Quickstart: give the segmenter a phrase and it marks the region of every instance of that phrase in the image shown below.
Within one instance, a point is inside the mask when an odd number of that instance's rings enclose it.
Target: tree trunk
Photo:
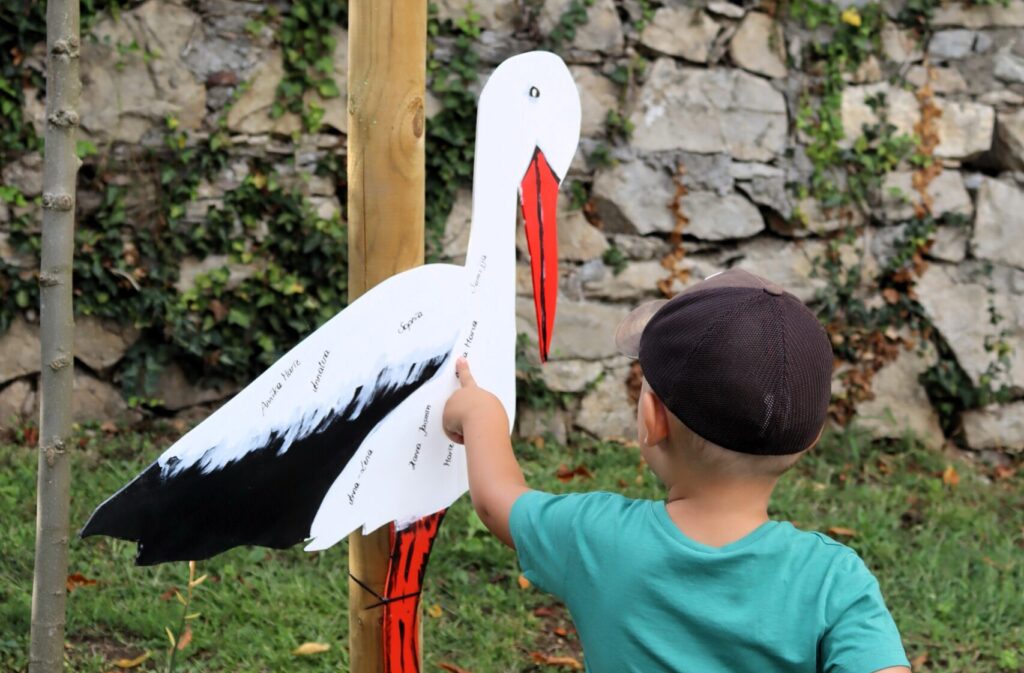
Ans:
[[[72,263],[74,244],[74,212],[76,175],[80,164],[75,151],[80,88],[79,67],[79,0],[49,0],[47,7],[47,76],[45,144],[42,209],[42,246],[40,271],[41,361],[41,418],[40,422],[36,552],[33,591],[29,673],[59,673],[63,670],[66,584],[68,560],[70,471],[67,447],[72,421],[73,354]]]
[[[427,0],[352,0],[349,4],[348,141],[348,166],[349,301],[353,300],[388,277],[423,263],[425,189],[424,118]],[[349,572],[372,589],[373,595],[354,582],[349,582],[350,673],[380,673],[384,672],[382,618],[383,610],[374,594],[384,594],[390,548],[389,528],[385,526],[365,537],[357,530],[349,536]]]

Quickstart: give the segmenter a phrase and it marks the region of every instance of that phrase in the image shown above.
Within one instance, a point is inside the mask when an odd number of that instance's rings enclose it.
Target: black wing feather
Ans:
[[[208,473],[196,463],[169,477],[157,462],[95,511],[82,530],[80,536],[105,535],[138,542],[137,565],[150,565],[169,561],[202,560],[239,545],[255,545],[273,548],[287,548],[308,538],[311,524],[326,493],[372,429],[413,392],[436,375],[450,355],[448,350],[418,366],[414,363],[403,383],[388,383],[387,369],[378,375],[369,399],[357,416],[352,416],[364,387],[357,388],[349,401],[330,413],[310,434],[293,442],[284,453],[279,453],[284,437],[274,432],[265,446]]]

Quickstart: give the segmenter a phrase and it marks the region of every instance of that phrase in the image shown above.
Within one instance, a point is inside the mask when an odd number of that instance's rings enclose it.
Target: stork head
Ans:
[[[481,94],[478,110],[476,172],[484,171],[498,178],[503,185],[517,184],[531,260],[531,266],[541,361],[547,360],[553,329],[558,286],[557,215],[557,189],[568,171],[579,140],[581,113],[579,94],[568,68],[558,56],[550,52],[536,51],[522,54],[504,61],[489,78]],[[501,162],[500,167],[481,166],[481,157]]]

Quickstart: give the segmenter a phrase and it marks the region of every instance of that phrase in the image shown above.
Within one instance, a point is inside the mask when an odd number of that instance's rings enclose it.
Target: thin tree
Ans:
[[[80,92],[79,59],[80,43],[79,0],[47,0],[47,73],[45,142],[42,211],[42,246],[39,278],[41,329],[41,408],[37,502],[37,526],[29,673],[60,673],[63,668],[66,585],[68,562],[70,466],[67,450],[72,420],[73,351],[72,272],[76,175],[81,162],[75,153]]]

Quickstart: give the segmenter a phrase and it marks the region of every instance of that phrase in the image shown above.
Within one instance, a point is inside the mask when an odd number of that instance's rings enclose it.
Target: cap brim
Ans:
[[[629,357],[635,358],[639,357],[640,342],[643,331],[650,320],[669,300],[665,298],[644,303],[633,310],[621,321],[616,330],[615,337],[615,344],[620,353]]]

